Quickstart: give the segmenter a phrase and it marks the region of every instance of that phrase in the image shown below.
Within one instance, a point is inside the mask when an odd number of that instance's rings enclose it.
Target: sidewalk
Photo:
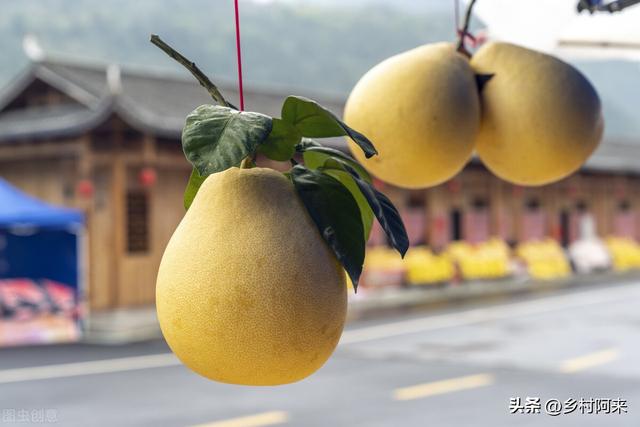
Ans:
[[[620,273],[609,272],[584,275],[573,275],[565,279],[544,281],[525,279],[510,278],[496,281],[479,281],[456,284],[413,286],[409,287],[369,291],[366,296],[351,298],[349,305],[348,320],[357,320],[413,310],[417,311],[432,308],[465,303],[487,301],[519,295],[541,293],[564,289],[610,283],[621,283],[635,281],[640,281],[640,270]]]
[[[409,311],[417,311],[444,307],[463,303],[489,301],[519,295],[541,293],[563,289],[609,283],[619,283],[640,280],[640,271],[622,273],[604,273],[585,275],[575,275],[565,279],[550,281],[539,281],[512,278],[496,281],[465,282],[460,284],[430,285],[374,290],[363,290],[354,296],[350,290],[348,316],[349,321],[371,318]],[[115,311],[95,313],[91,314],[85,323],[84,341],[99,344],[120,344],[161,338],[154,307],[131,309],[120,309]]]

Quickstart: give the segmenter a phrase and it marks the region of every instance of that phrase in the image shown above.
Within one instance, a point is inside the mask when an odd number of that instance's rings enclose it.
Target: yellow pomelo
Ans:
[[[354,88],[345,106],[345,122],[370,138],[380,154],[366,160],[361,150],[350,141],[351,152],[373,175],[389,183],[406,188],[423,188],[441,183],[456,175],[465,165],[473,152],[474,142],[479,125],[480,109],[474,74],[466,57],[456,52],[454,45],[447,43],[436,43],[422,46],[390,58],[377,65],[364,75]]]
[[[556,181],[573,173],[587,160],[601,140],[604,126],[599,97],[590,82],[574,67],[552,56],[507,43],[491,42],[481,47],[471,60],[471,65],[477,72],[495,74],[481,92],[482,120],[476,148],[480,158],[490,170],[502,179],[521,185],[541,185]]]
[[[320,234],[288,178],[273,170],[260,168],[246,169],[233,168],[210,176],[205,180],[189,210],[171,238],[163,256],[157,277],[156,298],[157,312],[162,332],[170,347],[185,365],[201,375],[220,382],[250,385],[275,385],[293,382],[304,378],[320,368],[332,353],[341,335],[346,317],[347,291],[344,272]]]

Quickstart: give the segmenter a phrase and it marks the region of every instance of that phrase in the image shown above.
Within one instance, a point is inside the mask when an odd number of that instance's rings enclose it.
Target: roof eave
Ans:
[[[51,126],[38,128],[37,126],[29,127],[27,132],[11,132],[0,135],[0,143],[5,142],[14,142],[34,139],[38,140],[50,138],[54,138],[71,137],[83,134],[105,122],[114,111],[114,101],[112,97],[108,97],[103,99],[100,103],[89,110],[89,114],[82,116],[78,116],[76,121],[70,119],[73,123],[66,125],[57,121]]]
[[[0,112],[2,112],[6,107],[9,104],[24,90],[35,80],[35,74],[36,64],[32,63],[27,67],[26,67],[3,88],[0,88]]]

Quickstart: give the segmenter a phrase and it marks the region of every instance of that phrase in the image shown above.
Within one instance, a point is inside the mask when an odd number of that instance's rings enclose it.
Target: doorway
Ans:
[[[457,241],[462,240],[462,212],[457,208],[450,211],[451,236],[452,241]]]

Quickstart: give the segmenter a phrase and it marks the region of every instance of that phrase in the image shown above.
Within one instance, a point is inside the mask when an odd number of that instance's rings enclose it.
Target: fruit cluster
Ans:
[[[511,273],[510,262],[510,250],[504,241],[496,238],[493,238],[488,241],[473,245],[463,241],[455,242],[449,245],[448,252],[458,265],[462,278],[466,280],[480,280],[502,278],[507,276]]]
[[[600,100],[593,86],[577,69],[555,57],[508,43],[490,42],[482,46],[471,58],[448,42],[425,45],[385,60],[366,73],[353,89],[345,108],[345,122],[367,134],[375,143],[380,155],[368,160],[350,143],[354,156],[375,176],[394,185],[407,188],[424,188],[442,183],[457,174],[471,158],[474,150],[486,166],[498,177],[519,185],[532,186],[554,182],[573,173],[587,160],[601,140],[604,126]]]
[[[571,266],[566,254],[556,240],[549,238],[543,240],[520,243],[516,249],[516,254],[524,263],[530,276],[535,279],[544,280],[564,278],[571,274]]]
[[[640,246],[634,239],[618,236],[611,236],[606,239],[605,243],[611,255],[615,270],[620,271],[625,271],[640,268]]]

